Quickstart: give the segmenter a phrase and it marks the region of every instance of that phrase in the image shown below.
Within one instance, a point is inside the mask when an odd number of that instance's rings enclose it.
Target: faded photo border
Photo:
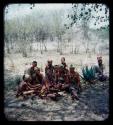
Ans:
[[[2,61],[1,68],[2,69],[1,74],[2,75],[1,79],[2,83],[0,88],[1,90],[0,89],[1,95],[1,100],[0,104],[3,104],[0,106],[2,114],[1,116],[1,120],[7,121],[9,122],[7,118],[5,117],[4,110],[4,89],[2,88],[6,87],[4,85],[4,62],[5,64],[4,59],[5,54],[4,51],[4,33],[5,35],[4,31],[5,33],[4,26],[4,8],[9,4],[17,4],[20,2],[16,1],[16,3],[11,2],[13,3],[7,2],[8,3],[3,2],[1,11],[2,9],[1,13],[2,19],[1,26],[2,24],[1,30],[2,28],[1,32],[2,31],[1,35],[2,33],[1,41],[2,41],[0,50],[1,52],[0,51],[1,55],[1,59],[0,60]],[[108,75],[111,76],[111,69],[112,65],[110,65],[111,64],[111,53],[110,55],[111,51],[111,36],[112,38],[111,31],[112,33],[111,28],[112,24],[111,23],[111,16],[112,14],[111,9],[112,11],[110,2],[103,2],[103,4],[106,4],[109,8],[109,17],[110,15],[109,22],[109,26],[110,24],[109,29],[110,30],[109,37],[110,35],[109,41],[109,45],[110,43],[109,48],[110,48],[109,55],[109,66],[110,66],[109,69],[110,74]],[[111,105],[112,107],[111,103],[112,97],[111,98],[112,93],[111,86],[112,86],[111,83],[111,77],[110,76],[109,82],[110,83],[109,86],[110,86],[109,89],[109,106],[110,104],[109,111],[109,115],[108,119],[104,120],[106,121],[102,121],[99,123],[104,122],[106,123],[111,120],[112,111],[111,110]],[[74,122],[78,122],[82,123],[80,122],[86,122],[84,121],[76,121]],[[62,121],[65,122],[66,124],[66,121]],[[28,3],[23,3],[26,4]],[[39,122],[38,120],[37,122]],[[90,122],[89,120],[88,122]],[[93,122],[95,122],[94,120]],[[98,4],[98,1],[97,2]],[[68,121],[67,122],[68,124]]]

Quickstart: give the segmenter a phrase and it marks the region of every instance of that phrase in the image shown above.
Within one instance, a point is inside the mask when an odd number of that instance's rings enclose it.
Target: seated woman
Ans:
[[[61,59],[61,63],[64,67],[65,69],[67,66],[67,65],[65,61],[65,57],[62,57]]]
[[[69,90],[71,94],[73,99],[75,99],[73,98],[79,99],[77,93],[79,93],[81,89],[80,78],[79,73],[75,71],[75,67],[72,66],[74,65],[70,65],[69,74],[69,81],[70,85]]]
[[[46,67],[45,68],[45,77],[46,79],[49,83],[51,86],[54,82],[54,74],[53,76],[54,72],[54,67],[52,63],[52,60],[48,60],[47,63]]]
[[[35,70],[36,76],[34,78],[34,82],[35,84],[39,84],[43,85],[45,81],[43,74],[40,73],[40,68],[36,67]]]
[[[107,76],[104,74],[105,68],[104,64],[103,63],[102,57],[100,56],[98,57],[97,58],[98,65],[96,66],[97,65],[94,66],[95,70],[95,74],[97,79],[101,81],[107,80]]]
[[[55,77],[55,81],[57,84],[57,88],[58,86],[59,90],[67,90],[65,89],[69,87],[69,79],[68,72],[69,74],[68,69],[67,70],[65,66],[61,64],[58,68],[57,66],[56,76]]]
[[[18,88],[17,95],[16,94],[17,98],[19,95],[24,95],[22,94],[26,91],[28,91],[30,92],[25,92],[27,93],[31,92],[32,94],[32,92],[37,93],[41,90],[42,86],[42,85],[44,81],[43,75],[40,73],[40,69],[36,67],[35,67],[34,71],[36,72],[32,75],[32,78],[30,75],[26,74],[24,75],[23,80],[20,84]],[[33,91],[29,91],[31,90],[33,90]]]

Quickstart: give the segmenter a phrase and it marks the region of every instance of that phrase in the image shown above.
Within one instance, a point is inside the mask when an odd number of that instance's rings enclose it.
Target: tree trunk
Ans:
[[[87,47],[86,50],[86,54],[87,54],[89,49]]]
[[[93,54],[94,53],[95,55],[96,51],[97,42],[95,46],[94,44]]]
[[[12,53],[10,52],[9,43],[6,43],[6,49],[8,54]]]
[[[7,49],[7,53],[10,54],[10,50],[8,46]]]
[[[37,52],[38,50],[38,41],[37,43]]]
[[[63,53],[63,47],[62,43],[63,45],[62,40],[62,36],[60,34],[60,47],[59,45],[60,55],[64,54]]]
[[[30,43],[30,46],[29,51],[32,52],[32,43]]]
[[[60,48],[60,49],[59,53],[60,51],[60,55],[62,55],[63,54],[62,49],[62,42]]]
[[[32,52],[32,46],[30,44],[30,52]]]
[[[42,55],[43,53],[43,47],[42,49],[43,45],[42,47],[42,41],[40,41],[40,51]]]
[[[93,50],[94,55],[96,52],[95,47]]]
[[[23,57],[27,57],[27,53],[26,50],[22,50],[24,51],[22,53]]]
[[[15,70],[15,66],[13,60],[14,59],[12,59],[10,54],[8,54],[8,57],[11,63],[10,68],[11,66],[11,70]]]
[[[57,51],[58,52],[60,52],[59,41],[58,39]]]
[[[26,53],[27,45],[25,41],[21,41],[23,42],[21,46],[22,54],[23,57],[27,57],[27,51]]]
[[[77,48],[74,49],[74,54],[77,54]]]
[[[45,49],[44,49],[46,53],[47,49],[45,42],[43,40],[43,45]]]
[[[73,45],[71,49],[71,54],[73,54]]]

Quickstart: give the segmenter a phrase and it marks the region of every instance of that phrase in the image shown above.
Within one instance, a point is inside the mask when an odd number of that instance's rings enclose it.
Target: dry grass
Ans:
[[[22,75],[25,69],[29,67],[30,66],[32,61],[35,60],[38,62],[38,68],[39,66],[42,70],[42,73],[44,73],[44,68],[46,65],[48,59],[52,59],[53,61],[53,65],[58,64],[60,64],[61,57],[64,56],[66,60],[66,64],[67,63],[69,67],[71,63],[72,64],[75,65],[77,71],[81,72],[81,67],[86,63],[92,64],[96,64],[96,56],[98,55],[91,55],[91,57],[88,56],[90,55],[82,54],[69,54],[61,55],[57,53],[56,52],[51,50],[52,51],[49,51],[43,54],[40,54],[40,52],[36,52],[30,53],[28,57],[26,58],[21,56],[23,55],[19,54],[12,54],[11,53],[10,58],[8,56],[4,57],[4,64],[5,70],[10,70],[13,74],[17,74]],[[109,55],[103,55],[103,61],[106,67],[106,72],[109,72]],[[13,66],[12,64],[13,61]]]

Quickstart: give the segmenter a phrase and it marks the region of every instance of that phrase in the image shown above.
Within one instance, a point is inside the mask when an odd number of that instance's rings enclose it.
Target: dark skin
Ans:
[[[102,57],[97,57],[98,63],[98,65],[101,70],[101,72],[99,73],[103,74],[103,66]]]
[[[29,70],[29,75],[30,75],[32,79],[32,83],[34,83],[35,71],[34,69],[37,65],[38,64],[33,62],[31,68]]]
[[[80,85],[80,79],[79,75],[75,70],[75,68],[70,68],[70,72],[69,70],[70,74],[71,75],[73,75],[69,77],[73,77],[75,80],[76,78],[77,84],[79,87]],[[71,80],[72,78],[69,79]]]
[[[51,68],[52,66],[52,61],[48,61],[47,68]]]
[[[102,65],[102,57],[97,57],[99,67],[100,66]]]
[[[48,66],[51,67],[52,65],[52,61],[48,61]]]
[[[65,65],[64,66],[65,69],[67,65],[66,66],[65,58],[63,56],[61,59],[61,64]]]
[[[58,75],[57,79],[58,77],[58,84],[60,89],[63,90],[67,89],[69,87],[69,83],[68,72],[65,68],[61,67],[59,67],[59,71]],[[60,78],[63,78],[61,82]]]
[[[32,68],[35,68],[37,65],[37,63],[32,63]]]
[[[63,56],[61,59],[61,63],[65,63],[65,58]]]
[[[78,84],[76,84],[78,89],[76,91],[76,89],[72,87],[74,89],[72,90],[71,91],[72,96],[73,100],[75,98],[78,100],[79,99],[77,95],[78,92],[79,94],[81,87],[80,82],[80,78],[78,73],[74,70],[76,68],[70,68],[69,73],[70,81],[69,79],[70,83],[73,83],[73,80],[77,82],[74,82]],[[71,85],[69,86],[71,87]],[[71,89],[72,88],[70,88],[70,89]]]
[[[59,66],[55,66],[54,71],[55,83],[58,83],[59,69]]]
[[[45,74],[48,81],[48,82],[53,83],[54,81],[53,75],[54,71],[54,68],[52,64],[52,61],[48,61],[48,63],[45,69]]]
[[[40,83],[42,84],[43,82],[43,76],[40,72],[40,71],[39,67],[36,71],[36,76]]]
[[[37,69],[36,72],[37,75],[40,75],[40,69]]]
[[[101,66],[102,64],[102,60],[98,60],[98,65]]]
[[[36,61],[32,62],[32,65],[28,73],[29,73],[29,77],[26,77],[25,75],[23,76],[23,81],[22,84],[19,86],[18,91],[17,93],[22,93],[23,91],[25,91],[25,90],[34,90],[37,89],[38,86],[35,85],[35,81],[34,80],[35,79],[35,72],[34,69],[37,66],[37,62]],[[17,95],[18,95],[18,94]]]

